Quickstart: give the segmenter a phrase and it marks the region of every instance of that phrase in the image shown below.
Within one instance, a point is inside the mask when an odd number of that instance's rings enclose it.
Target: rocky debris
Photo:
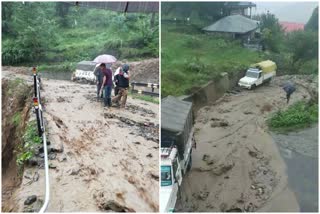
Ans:
[[[49,154],[48,155],[48,159],[51,160],[57,159],[56,158],[56,153],[51,153]]]
[[[194,198],[195,196],[198,200],[202,200],[202,201],[206,200],[209,194],[209,192],[207,191],[201,191],[197,194],[194,194]]]
[[[106,211],[123,212],[135,212],[135,210],[131,208],[125,206],[113,200],[109,200],[105,202],[104,202],[100,204],[99,203],[99,208]]]
[[[229,126],[229,122],[224,119],[215,118],[211,118],[211,126],[212,128],[217,127],[224,127]]]
[[[63,162],[67,160],[67,156],[64,154],[62,154],[62,155],[57,158],[57,159],[59,162]]]
[[[23,212],[30,213],[39,212],[43,204],[43,201],[41,199],[37,199],[35,202],[30,205],[24,205]]]
[[[127,104],[126,106],[128,110],[134,114],[139,113],[140,113],[141,116],[155,117],[153,116],[157,115],[151,110],[149,110],[145,108],[135,105],[133,105]]]
[[[206,154],[204,154],[202,160],[208,164],[206,165],[211,165],[215,162],[214,161],[213,159],[210,159],[210,155]]]
[[[250,170],[249,175],[252,181],[251,190],[255,191],[255,195],[259,198],[264,199],[262,200],[267,200],[271,195],[274,187],[277,185],[276,174],[273,170],[271,170],[268,164],[270,159],[264,158],[260,159],[259,159],[258,163],[255,164],[255,169],[251,171]]]
[[[50,152],[58,153],[62,153],[64,151],[64,147],[62,143],[55,143],[51,145],[50,146]]]
[[[213,168],[212,169],[213,174],[217,175],[218,176],[219,176],[225,173],[233,168],[235,164],[234,161],[230,160],[227,160],[226,162],[219,165]]]
[[[81,168],[77,167],[75,168],[74,168],[70,170],[69,170],[66,172],[70,174],[68,175],[78,175],[80,171],[80,169]]]
[[[253,114],[253,112],[251,111],[247,111],[249,110],[242,112],[246,115]]]
[[[256,208],[256,206],[252,203],[251,202],[249,203],[248,204],[244,206],[244,210],[247,212],[254,212]]]
[[[57,102],[61,103],[59,102],[65,102],[66,100],[62,97],[58,97],[57,100]]]
[[[32,195],[30,196],[24,201],[24,205],[30,205],[36,201],[37,200],[37,196],[36,195]]]
[[[273,108],[273,106],[271,104],[267,103],[265,104],[261,107],[260,111],[262,114],[266,112],[270,112]]]
[[[51,163],[49,165],[49,169],[57,169],[57,166]]]
[[[204,154],[202,159],[203,161],[207,161],[209,159],[210,155],[206,154]]]
[[[150,153],[147,155],[146,156],[146,157],[151,158],[154,156]]]
[[[158,181],[159,181],[159,175],[157,173],[153,172],[149,172],[150,177],[155,180]]]
[[[225,212],[242,212],[244,211],[240,208],[238,207],[234,207],[236,208],[233,208],[225,210]]]
[[[263,153],[256,148],[255,146],[251,146],[249,149],[249,147],[245,147],[249,150],[248,153],[249,155],[254,158],[261,159],[263,158]]]
[[[105,118],[117,119],[121,121],[123,123],[117,124],[121,127],[123,127],[124,124],[135,128],[135,131],[136,135],[144,137],[145,139],[159,143],[159,125],[151,122],[137,122],[128,118],[116,115],[116,114],[108,112],[104,113],[104,115]]]
[[[41,157],[37,157],[35,156],[26,161],[26,165],[31,166],[39,166],[43,163],[43,159]]]

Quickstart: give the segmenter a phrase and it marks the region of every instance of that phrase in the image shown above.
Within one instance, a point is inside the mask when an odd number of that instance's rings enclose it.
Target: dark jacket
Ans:
[[[128,88],[129,86],[129,79],[124,77],[124,76],[122,73],[116,76],[119,76],[117,77],[118,81],[118,85],[117,86],[124,88]]]

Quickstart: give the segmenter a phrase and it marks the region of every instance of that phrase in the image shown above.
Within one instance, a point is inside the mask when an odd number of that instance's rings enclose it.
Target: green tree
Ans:
[[[301,60],[306,60],[317,59],[318,57],[318,37],[316,32],[308,31],[296,31],[289,33],[287,36],[287,45],[289,49],[289,50],[292,54],[293,60],[295,62]]]
[[[281,45],[283,38],[284,33],[278,20],[275,16],[276,15],[268,13],[266,14],[262,14],[254,17],[254,19],[260,21],[260,28],[262,32],[262,34],[263,42],[266,48],[274,52],[280,52]]]
[[[305,30],[309,30],[318,31],[318,7],[316,7],[313,12],[312,15],[309,20],[305,26]]]
[[[42,57],[48,49],[56,44],[56,30],[57,28],[56,23],[53,17],[54,13],[54,3],[46,2],[24,2],[26,3],[18,2],[3,2],[3,7],[12,8],[12,12],[10,16],[3,17],[10,28],[10,29],[3,33],[3,48],[2,55],[4,64],[39,61],[38,60]]]

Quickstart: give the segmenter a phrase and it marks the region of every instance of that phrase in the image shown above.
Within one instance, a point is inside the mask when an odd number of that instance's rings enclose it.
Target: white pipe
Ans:
[[[50,192],[49,183],[49,170],[48,161],[47,146],[47,142],[46,138],[45,129],[43,131],[43,144],[44,150],[45,168],[45,176],[46,174],[45,181],[45,200],[43,205],[39,212],[40,213],[44,213],[47,208],[49,201]]]

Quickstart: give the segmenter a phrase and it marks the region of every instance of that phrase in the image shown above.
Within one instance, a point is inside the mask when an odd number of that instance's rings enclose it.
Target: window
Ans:
[[[248,77],[255,78],[259,78],[259,73],[255,72],[251,70],[249,70],[246,72],[246,76]]]
[[[161,166],[161,186],[168,186],[172,185],[172,179],[171,166]]]

